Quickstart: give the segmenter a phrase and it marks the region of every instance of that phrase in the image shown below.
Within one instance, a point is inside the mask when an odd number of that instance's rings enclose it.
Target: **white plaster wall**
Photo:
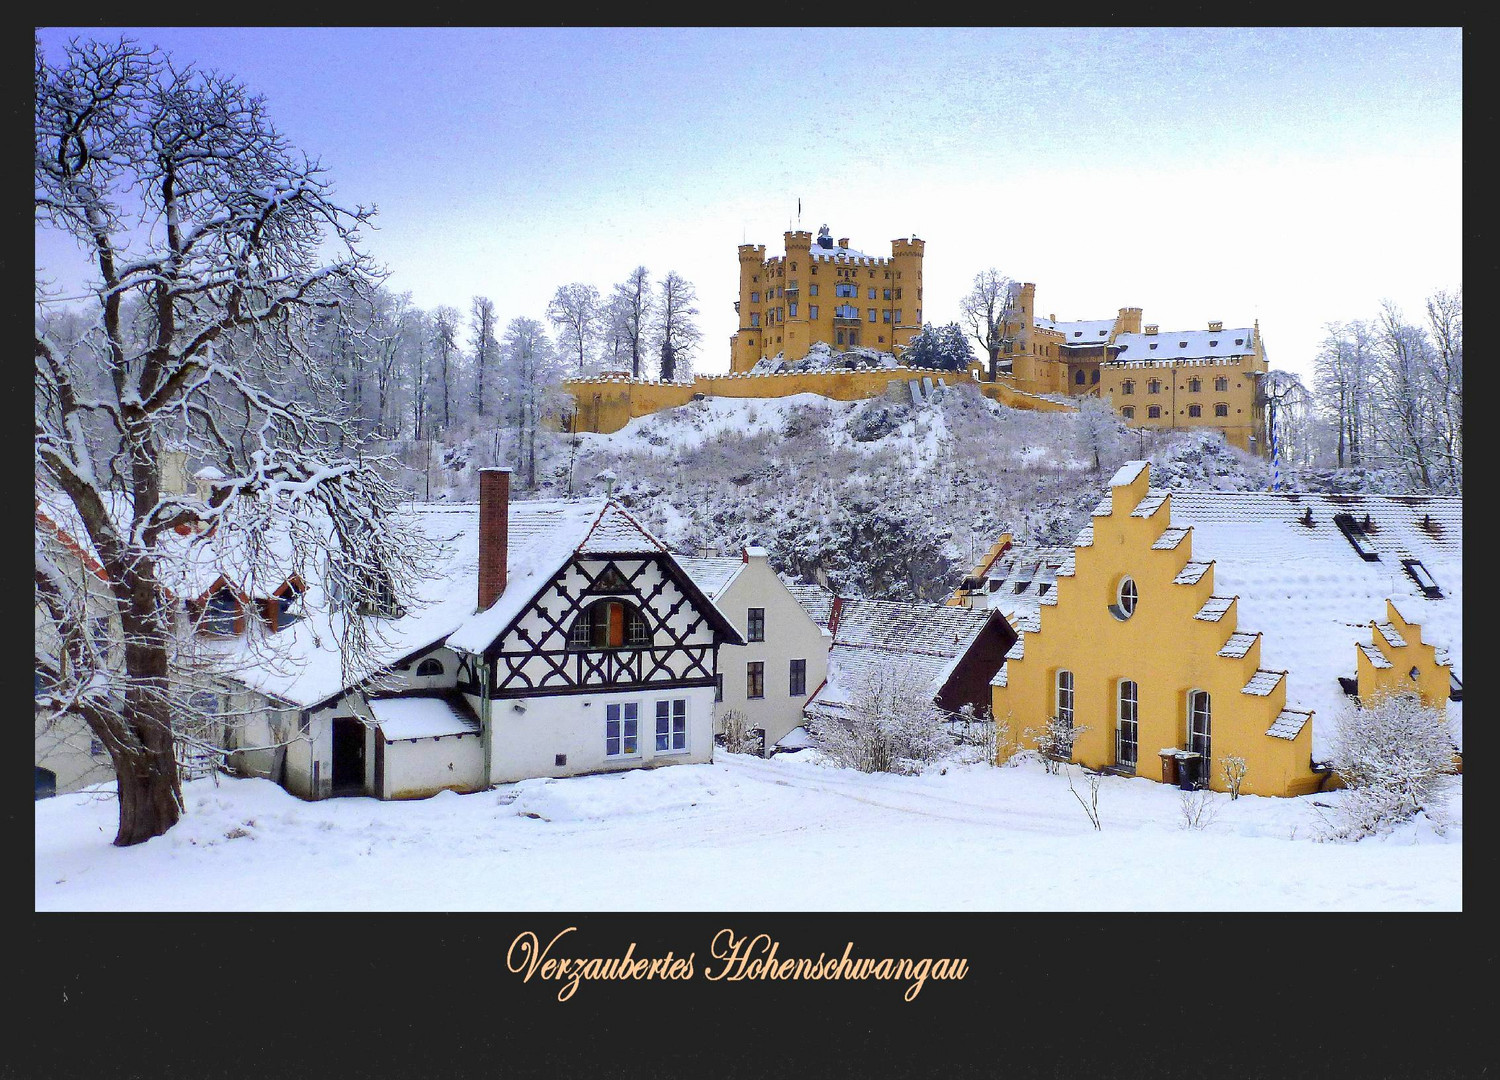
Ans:
[[[522,699],[504,698],[491,701],[492,745],[491,780],[496,784],[534,777],[557,777],[595,772],[683,763],[705,763],[712,760],[713,745],[712,732],[713,688],[705,688],[554,695]],[[640,704],[639,753],[628,757],[605,757],[606,704],[632,701]],[[687,701],[687,751],[661,754],[655,750],[655,702],[681,698]],[[556,766],[555,755],[566,754],[567,765]],[[524,706],[525,712],[516,711],[515,704]]]
[[[472,791],[483,787],[483,757],[481,740],[477,733],[390,742],[384,746],[385,786],[379,797],[393,799],[426,797],[445,789]],[[373,772],[374,749],[370,746],[367,759]],[[372,739],[380,737],[372,732]]]
[[[719,670],[724,674],[724,696],[715,707],[719,715],[732,708],[745,712],[752,726],[765,729],[767,753],[779,739],[804,722],[803,705],[826,678],[828,652],[832,641],[787,590],[762,556],[753,556],[715,603],[743,635],[748,637],[748,611],[752,606],[765,608],[765,640],[741,646],[722,646],[719,653]],[[765,662],[764,699],[747,699],[747,664],[754,661]],[[806,692],[797,696],[790,695],[790,661],[796,657],[807,660]]]

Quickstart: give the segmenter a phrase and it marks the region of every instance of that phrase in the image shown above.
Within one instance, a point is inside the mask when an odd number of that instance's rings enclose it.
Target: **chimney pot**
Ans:
[[[508,535],[509,468],[485,468],[480,470],[478,611],[487,610],[503,594],[507,581]]]

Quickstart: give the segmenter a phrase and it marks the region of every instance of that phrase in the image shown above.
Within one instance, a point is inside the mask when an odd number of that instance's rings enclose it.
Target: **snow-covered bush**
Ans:
[[[1362,708],[1348,701],[1335,716],[1331,761],[1335,772],[1348,789],[1335,805],[1328,832],[1334,839],[1354,839],[1385,832],[1420,813],[1437,811],[1446,798],[1444,776],[1452,770],[1454,748],[1442,711],[1429,707],[1414,693],[1387,695]]]
[[[1089,730],[1088,725],[1076,725],[1069,719],[1054,715],[1040,728],[1027,728],[1023,733],[1024,738],[1033,744],[1043,761],[1048,774],[1057,774],[1061,765],[1071,760],[1075,741],[1079,735]]]
[[[1213,792],[1206,787],[1179,791],[1179,808],[1183,829],[1200,830],[1205,829],[1216,818],[1219,806]]]
[[[741,710],[730,708],[719,715],[720,739],[725,750],[730,753],[743,754],[754,753],[759,755],[762,751],[762,735],[755,729],[751,727],[748,716]]]
[[[1227,756],[1221,759],[1221,764],[1226,785],[1230,791],[1231,800],[1238,799],[1243,781],[1248,771],[1248,765],[1243,757],[1235,756]]]
[[[839,765],[869,773],[882,772],[913,774],[951,749],[952,742],[942,726],[925,679],[909,667],[900,665],[872,670],[851,688],[846,708],[837,714],[825,713],[813,719],[809,728],[823,752]]]

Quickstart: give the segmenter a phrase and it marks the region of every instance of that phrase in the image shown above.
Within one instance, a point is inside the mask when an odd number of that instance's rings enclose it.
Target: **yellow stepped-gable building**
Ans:
[[[825,224],[816,239],[807,231],[789,231],[784,234],[784,255],[767,258],[765,245],[739,245],[739,296],[735,304],[740,330],[731,337],[731,372],[747,372],[763,357],[782,355],[787,362],[803,359],[814,342],[824,342],[836,350],[860,346],[886,352],[898,352],[921,327],[923,240],[915,238],[891,240],[891,257],[872,256],[850,248],[848,238],[833,239]]]
[[[1462,754],[1461,687],[1454,668],[1461,646],[1461,508],[1456,500],[1427,499],[1417,506],[1395,499],[1215,492],[1174,494],[1151,490],[1145,461],[1124,465],[1051,583],[1028,605],[1007,587],[999,590],[1018,636],[992,684],[992,710],[1006,726],[998,758],[1033,747],[1050,717],[1061,717],[1077,731],[1072,762],[1173,783],[1188,769],[1216,790],[1226,790],[1225,758],[1244,759],[1243,793],[1293,797],[1326,787],[1332,720],[1351,694],[1368,703],[1397,690],[1416,692],[1431,706],[1445,709],[1457,753]],[[1173,524],[1173,498],[1183,500],[1188,524]],[[1423,623],[1436,627],[1443,649],[1423,640]],[[1215,550],[1194,550],[1198,530],[1211,539]],[[1370,641],[1358,640],[1359,611],[1368,622]]]
[[[1034,283],[1024,283],[1016,287],[1011,306],[1016,318],[1008,324],[1002,360],[1010,360],[1009,380],[1014,388],[1025,393],[1108,398],[1127,426],[1156,429],[1208,428],[1223,431],[1227,443],[1266,456],[1264,379],[1269,368],[1257,322],[1250,327],[1226,328],[1221,321],[1209,321],[1205,330],[1162,331],[1157,324],[1143,324],[1141,307],[1121,307],[1113,318],[1059,322],[1054,315],[1037,315]],[[984,378],[983,365],[976,365],[976,374]]]

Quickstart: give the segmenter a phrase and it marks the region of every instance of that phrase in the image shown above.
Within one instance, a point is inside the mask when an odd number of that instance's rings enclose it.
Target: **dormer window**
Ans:
[[[1236,346],[1242,346],[1244,343],[1244,339],[1238,337],[1235,341]]]

